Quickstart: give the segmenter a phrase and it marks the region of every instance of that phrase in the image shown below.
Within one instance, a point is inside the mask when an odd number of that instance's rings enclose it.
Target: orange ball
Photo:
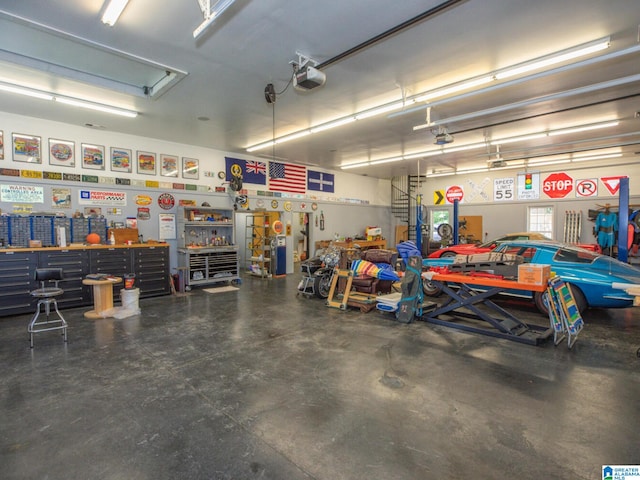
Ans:
[[[92,244],[99,244],[101,240],[101,236],[96,233],[91,233],[87,235],[86,238],[87,243]]]

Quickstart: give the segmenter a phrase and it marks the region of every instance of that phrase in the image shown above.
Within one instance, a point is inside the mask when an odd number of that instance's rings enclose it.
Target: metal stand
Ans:
[[[433,323],[467,331],[533,345],[537,345],[546,340],[552,333],[552,328],[526,324],[507,311],[490,300],[490,298],[506,289],[499,286],[490,287],[482,292],[474,290],[464,283],[456,283],[457,289],[449,287],[448,282],[431,280],[441,285],[442,289],[449,297],[445,303],[423,315],[420,319]],[[475,321],[474,323],[461,323],[461,319]]]
[[[34,345],[33,338],[34,333],[56,330],[62,330],[64,339],[64,342],[67,342],[67,328],[68,326],[66,321],[59,311],[57,305],[55,298],[48,297],[50,298],[42,298],[38,301],[37,310],[28,326],[28,332],[30,336],[30,346],[32,349]],[[38,322],[39,314],[40,316],[42,306],[45,307],[46,320]],[[50,320],[51,306],[52,304],[59,318]],[[47,325],[47,327],[41,328],[42,325]]]

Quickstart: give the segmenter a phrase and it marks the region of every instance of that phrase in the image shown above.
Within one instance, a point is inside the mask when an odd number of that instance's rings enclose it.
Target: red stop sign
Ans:
[[[573,191],[573,187],[574,181],[572,177],[563,172],[558,173],[551,173],[543,182],[542,188],[544,193],[551,198],[563,198]]]
[[[449,203],[453,203],[455,201],[453,200],[458,200],[460,203],[463,199],[464,193],[462,187],[458,186],[450,186],[446,191],[446,199]]]

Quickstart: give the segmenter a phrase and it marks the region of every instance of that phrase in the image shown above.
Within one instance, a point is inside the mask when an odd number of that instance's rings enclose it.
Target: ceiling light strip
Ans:
[[[394,102],[376,107],[335,120],[323,125],[332,125],[324,128],[320,125],[309,129],[312,133],[316,133],[357,120],[368,118],[400,108],[402,111],[392,113],[387,117],[391,118],[423,109],[423,105],[412,108],[404,108],[413,103],[429,100],[491,82],[500,74],[504,78],[515,75],[514,70],[528,66],[526,72],[535,69],[530,65],[535,65],[539,68],[555,64],[582,56],[607,48],[610,44],[610,38],[607,37],[555,53],[545,57],[541,57],[494,72],[467,80],[415,95],[406,99],[402,102]],[[498,84],[464,93],[456,96],[430,102],[428,106],[434,106],[456,100],[460,100],[472,95],[491,92],[496,89],[512,86],[517,84],[593,63],[640,51],[640,44],[624,50],[584,60],[521,78],[511,80]],[[246,152],[252,152],[269,146],[267,141],[259,144],[248,147]],[[438,121],[428,125],[414,126],[414,130],[445,123],[445,121]],[[511,76],[506,74],[512,72]],[[599,88],[608,88],[604,86]]]
[[[593,64],[640,52],[640,44],[621,50],[585,59],[565,65],[519,78],[517,78],[465,93],[444,99],[428,102],[426,106],[436,106],[453,101],[463,100],[469,97],[481,94],[490,93],[498,90],[552,75],[579,68],[589,66]],[[405,110],[401,112],[393,113],[388,116],[390,118],[401,115],[413,113],[424,108],[424,106],[417,106]],[[505,71],[518,66],[506,67]],[[493,75],[498,73],[494,71]]]
[[[11,84],[0,82],[0,91],[22,95],[49,101],[55,101],[64,104],[93,110],[131,118],[138,117],[138,112],[134,111],[88,101],[71,97],[56,95],[52,93],[29,88]]]
[[[114,26],[124,9],[127,5],[129,0],[109,0],[103,14],[101,19],[103,23],[110,26]]]
[[[531,99],[500,106],[447,118],[432,122],[429,124],[423,124],[412,127],[414,131],[422,129],[470,119],[502,112],[539,103],[586,93],[591,93],[603,89],[621,85],[640,81],[640,74],[628,76],[591,85]]]
[[[571,133],[611,127],[619,124],[618,120],[611,121],[607,121],[585,124],[547,132],[536,132],[529,134],[520,135],[516,137],[509,137],[502,139],[497,139],[490,142],[490,145],[498,145],[535,138]],[[399,157],[398,156],[369,161],[362,163],[353,164],[348,168],[355,168],[358,166],[363,166],[402,160],[409,160],[444,154],[464,151],[486,147],[484,141],[470,144],[451,147],[444,147],[432,150],[428,150],[421,152],[416,152]]]

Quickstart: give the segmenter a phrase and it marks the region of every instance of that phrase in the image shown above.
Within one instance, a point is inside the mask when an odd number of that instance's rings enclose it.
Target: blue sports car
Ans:
[[[619,261],[613,258],[567,244],[550,241],[524,240],[501,243],[493,252],[497,253],[514,254],[522,257],[525,263],[550,265],[552,272],[570,285],[578,308],[582,311],[589,307],[608,308],[623,308],[632,306],[635,297],[627,293],[619,284],[640,286],[640,269]],[[540,312],[547,313],[544,297],[541,293],[514,291],[507,294],[532,299]],[[432,266],[446,266],[454,263],[456,258],[443,258],[439,259],[423,259],[423,266],[426,270]],[[434,284],[424,281],[424,290],[427,295],[436,295],[440,293]]]

